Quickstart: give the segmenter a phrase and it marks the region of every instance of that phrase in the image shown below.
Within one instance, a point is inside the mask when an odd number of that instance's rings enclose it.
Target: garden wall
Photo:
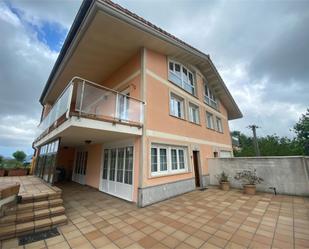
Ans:
[[[235,188],[242,188],[241,184],[233,179],[234,175],[238,172],[244,169],[257,169],[257,175],[263,178],[264,182],[256,187],[258,191],[273,192],[273,190],[269,187],[276,187],[277,193],[282,194],[305,196],[309,196],[309,157],[294,156],[296,157],[250,157],[228,158],[219,158],[209,159],[208,163],[210,179],[210,185],[218,185],[217,175],[224,171],[231,176],[231,186]]]

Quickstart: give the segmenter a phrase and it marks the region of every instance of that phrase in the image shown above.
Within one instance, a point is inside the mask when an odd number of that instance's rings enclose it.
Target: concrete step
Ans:
[[[26,212],[18,212],[14,214],[7,215],[1,218],[0,219],[0,229],[4,226],[15,224],[25,223],[26,222],[33,221],[46,218],[49,218],[65,214],[65,208],[62,206],[55,206],[57,207],[52,207],[44,209],[38,210],[30,210]]]
[[[59,198],[58,199],[54,199],[48,200],[38,201],[26,203],[18,204],[14,207],[5,211],[5,215],[8,215],[20,213],[26,213],[30,211],[34,211],[38,210],[47,209],[53,207],[62,206],[63,204],[63,200]]]
[[[48,200],[57,199],[61,198],[62,194],[63,193],[59,190],[58,192],[50,193],[40,193],[29,195],[24,195],[20,196],[20,203],[24,204],[25,203],[29,203],[33,202],[44,201]]]
[[[18,224],[14,224],[1,227],[0,228],[0,240],[12,238],[20,236],[42,231],[51,229],[51,228],[59,226],[67,223],[67,218],[66,216],[62,214],[63,215],[58,215],[50,218],[46,218],[32,221],[24,222]]]

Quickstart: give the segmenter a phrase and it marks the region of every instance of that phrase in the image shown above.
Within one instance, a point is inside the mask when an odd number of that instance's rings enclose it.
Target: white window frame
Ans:
[[[213,93],[213,92],[210,88],[207,82],[205,80],[204,85],[204,102],[211,107],[217,110],[218,110],[218,101],[216,97]]]
[[[216,117],[216,128],[218,132],[223,133],[223,130],[222,119],[218,117]]]
[[[196,124],[200,124],[200,113],[199,106],[190,102],[189,103],[189,108],[188,106],[189,112],[189,121]],[[194,121],[193,113],[193,109],[196,109],[197,110],[197,114],[196,121]]]
[[[209,130],[210,129],[214,130],[215,129],[214,124],[214,115],[211,113],[207,111],[206,112],[206,126]],[[211,118],[211,125],[209,126],[208,120],[208,116],[212,117]]]
[[[170,93],[170,98],[169,102],[170,110],[170,115],[171,115],[178,118],[185,119],[185,102],[184,98],[181,97],[173,93]],[[178,113],[175,113],[174,100],[172,104],[172,101],[174,98],[175,100],[180,102],[181,103],[180,108],[180,114],[182,115],[178,116]]]
[[[151,176],[155,176],[170,175],[181,173],[185,173],[188,172],[188,151],[187,147],[168,145],[152,144],[150,150],[150,172]],[[167,153],[167,170],[163,171],[161,171],[160,158],[160,149],[166,149]],[[151,153],[153,148],[157,148],[157,171],[155,172],[152,171],[152,155]],[[176,150],[177,169],[172,169],[172,156],[171,152],[172,150]],[[184,168],[180,168],[180,162],[179,151],[183,151],[184,163]]]
[[[187,92],[195,96],[196,94],[196,85],[195,80],[194,73],[186,67],[180,63],[176,61],[168,59],[168,70],[169,74],[168,75],[168,79],[175,84],[179,86]],[[176,63],[180,68],[180,74],[179,76],[176,72]],[[175,77],[180,81],[178,82],[177,82],[169,75],[173,75],[173,77]],[[187,91],[189,90],[185,87],[186,85],[190,87],[191,91]],[[170,63],[174,64],[173,65],[173,69],[170,69]],[[192,79],[192,85],[190,82],[190,74]],[[188,72],[187,73],[187,75],[185,75],[184,71]]]

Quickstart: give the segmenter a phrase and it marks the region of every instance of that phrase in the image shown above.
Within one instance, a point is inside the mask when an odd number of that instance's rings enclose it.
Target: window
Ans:
[[[212,107],[216,109],[218,109],[218,103],[216,98],[212,91],[208,86],[206,82],[204,85],[204,99],[207,104]]]
[[[184,118],[184,100],[181,98],[173,94],[171,94],[170,101],[170,114],[177,117],[182,118]]]
[[[182,88],[186,91],[194,95],[195,95],[195,87],[193,73],[185,67],[179,63],[173,61],[169,61],[169,80],[171,81]]]
[[[165,147],[159,146],[161,147],[157,146],[151,148],[151,172],[154,173],[163,173],[167,171],[168,167],[168,159],[167,148]]]
[[[222,122],[220,118],[216,117],[216,121],[217,131],[223,133],[223,131]]]
[[[208,112],[206,112],[206,116],[207,128],[212,129],[214,129],[214,125],[213,114],[212,114]]]
[[[190,103],[189,106],[189,121],[193,122],[194,123],[199,124],[199,107],[195,105]]]
[[[151,171],[152,175],[169,174],[171,174],[181,172],[186,172],[187,170],[187,151],[185,148],[181,147],[168,146],[156,145],[152,145],[151,152]]]

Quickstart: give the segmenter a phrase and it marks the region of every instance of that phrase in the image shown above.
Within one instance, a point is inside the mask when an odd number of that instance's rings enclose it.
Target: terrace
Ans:
[[[309,198],[293,196],[277,195],[266,193],[259,193],[254,196],[245,195],[239,190],[233,190],[225,192],[213,187],[203,191],[195,191],[143,208],[137,208],[136,205],[100,192],[92,188],[69,182],[58,186],[62,189],[64,204],[69,223],[58,228],[61,235],[29,244],[23,248],[138,248],[245,248],[309,248]],[[13,248],[18,247],[17,239],[2,241],[1,248]]]

